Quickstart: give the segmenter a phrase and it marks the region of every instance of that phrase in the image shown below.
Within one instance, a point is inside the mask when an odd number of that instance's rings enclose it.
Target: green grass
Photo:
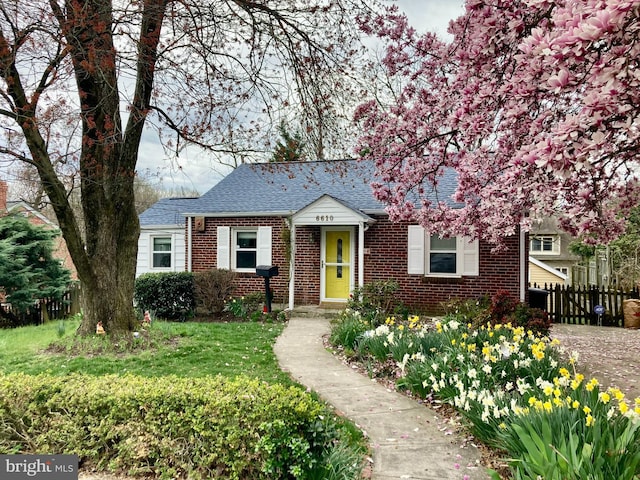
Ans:
[[[282,324],[243,323],[184,323],[154,322],[151,328],[151,348],[139,350],[133,353],[121,352],[107,345],[108,339],[94,336],[79,341],[73,337],[79,322],[75,320],[66,320],[63,338],[59,339],[59,322],[53,322],[40,326],[32,326],[0,331],[0,373],[21,372],[28,374],[47,373],[53,375],[64,375],[71,372],[77,372],[94,375],[130,373],[150,377],[158,377],[172,374],[187,377],[196,377],[219,374],[229,377],[245,374],[265,381],[291,384],[289,377],[279,369],[272,347],[276,338],[284,328]],[[52,353],[44,350],[53,342],[59,342],[58,353]],[[95,354],[106,349],[110,352]]]

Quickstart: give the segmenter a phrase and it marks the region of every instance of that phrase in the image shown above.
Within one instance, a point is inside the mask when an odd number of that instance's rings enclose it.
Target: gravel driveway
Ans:
[[[602,327],[564,324],[553,324],[551,332],[551,336],[559,340],[567,353],[578,351],[578,369],[586,375],[596,377],[604,387],[613,386],[620,388],[631,400],[640,396],[640,330],[629,329],[614,327]]]

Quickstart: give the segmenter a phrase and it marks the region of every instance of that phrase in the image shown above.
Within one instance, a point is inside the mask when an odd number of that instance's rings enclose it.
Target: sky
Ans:
[[[167,160],[162,149],[155,139],[154,133],[146,136],[141,144],[138,165],[138,172],[143,176],[150,176],[153,183],[161,179],[160,187],[177,192],[181,190],[188,191],[196,190],[202,195],[228,173],[229,169],[212,163],[206,154],[194,148],[188,149],[182,153],[178,163]],[[398,7],[407,14],[410,22],[419,32],[426,31],[433,31],[443,38],[447,38],[447,28],[450,20],[458,17],[463,11],[463,0],[396,0]]]
[[[163,150],[157,138],[157,134],[150,130],[143,137],[139,151],[138,166],[138,173],[141,177],[149,179],[150,183],[158,188],[171,191],[176,195],[186,193],[197,192],[203,194],[214,185],[231,170],[227,167],[223,167],[211,161],[207,153],[195,148],[188,148],[182,151],[178,160],[170,160]],[[400,9],[406,13],[411,24],[420,32],[429,30],[435,32],[443,38],[447,38],[447,27],[450,20],[459,16],[463,10],[463,0],[394,0]],[[0,178],[8,180],[10,187],[9,194],[11,198],[11,182],[14,176],[4,165],[0,165]]]

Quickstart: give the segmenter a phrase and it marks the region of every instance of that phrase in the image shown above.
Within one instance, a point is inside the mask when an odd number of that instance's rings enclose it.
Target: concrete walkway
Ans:
[[[315,391],[326,401],[365,431],[369,439],[373,454],[373,480],[397,479],[460,480],[465,478],[476,480],[489,478],[484,469],[478,466],[480,455],[475,447],[468,445],[462,448],[460,440],[448,432],[443,419],[434,411],[402,395],[392,391],[351,369],[324,348],[322,337],[330,331],[329,319],[317,317],[299,317],[294,310],[293,316],[277,341],[274,350],[282,369],[290,373],[293,379]]]

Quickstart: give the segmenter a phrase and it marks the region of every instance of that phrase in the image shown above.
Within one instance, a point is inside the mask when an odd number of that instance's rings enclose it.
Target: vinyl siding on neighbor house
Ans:
[[[567,284],[567,276],[562,273],[551,266],[539,261],[532,257],[529,258],[529,282],[532,286],[534,284],[541,286],[559,283],[560,284]]]

